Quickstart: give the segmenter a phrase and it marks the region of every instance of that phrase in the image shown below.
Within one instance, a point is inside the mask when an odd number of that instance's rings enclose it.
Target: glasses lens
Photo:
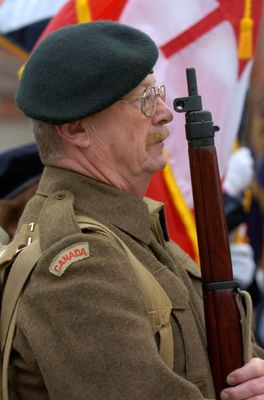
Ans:
[[[151,87],[148,87],[145,92],[144,99],[144,112],[147,117],[151,117],[155,112],[156,104],[156,99],[155,88]]]
[[[163,85],[159,87],[160,91],[160,93],[159,91],[161,99],[164,101],[166,100],[166,93],[165,86]]]
[[[156,110],[158,95],[164,102],[166,98],[165,86],[163,85],[159,87],[148,87],[145,91],[142,103],[142,111],[145,115],[145,116],[149,117],[153,116]]]

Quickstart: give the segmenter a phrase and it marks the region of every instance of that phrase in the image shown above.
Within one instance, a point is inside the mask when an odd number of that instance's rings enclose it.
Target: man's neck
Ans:
[[[58,167],[67,169],[78,173],[117,188],[121,190],[129,193],[139,198],[143,198],[148,187],[149,186],[152,175],[150,174],[142,176],[131,177],[130,179],[125,178],[121,175],[119,171],[113,170],[109,170],[102,168],[98,169],[91,164],[85,167],[80,163],[68,158],[64,158],[62,159],[58,159],[53,161],[50,165]]]

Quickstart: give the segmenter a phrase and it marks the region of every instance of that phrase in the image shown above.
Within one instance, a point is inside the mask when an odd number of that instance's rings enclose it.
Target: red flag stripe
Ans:
[[[92,20],[118,20],[128,0],[107,0],[109,1],[101,0],[91,0],[87,2],[90,3],[90,8],[91,12]]]
[[[90,11],[92,20],[118,20],[120,16],[122,11],[126,4],[128,0],[111,0],[106,2],[105,0],[87,0],[87,7]],[[58,13],[51,21],[40,37],[35,46],[36,46],[50,33],[60,28],[70,25],[78,23],[78,19],[76,9],[76,0],[69,0],[60,10]]]
[[[223,14],[221,11],[220,7],[219,7],[213,11],[206,16],[188,29],[168,42],[164,45],[160,47],[164,55],[168,58],[193,42],[198,38],[209,31],[225,19]]]

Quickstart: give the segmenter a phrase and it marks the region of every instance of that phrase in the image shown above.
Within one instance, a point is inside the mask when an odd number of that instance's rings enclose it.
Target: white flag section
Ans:
[[[43,0],[4,0],[0,6],[0,33],[5,34],[22,28],[33,23],[46,19],[50,18],[65,4],[67,0],[49,0],[51,1]]]
[[[166,84],[167,98],[171,108],[174,97],[183,97],[188,95],[186,80],[185,69],[193,66],[196,70],[198,89],[198,93],[202,96],[203,108],[211,111],[214,124],[219,126],[221,130],[216,135],[216,143],[221,177],[225,172],[226,164],[238,131],[246,91],[248,86],[251,62],[248,63],[240,77],[239,74],[239,62],[237,54],[237,42],[231,25],[227,20],[216,25],[206,33],[202,35],[185,47],[168,57],[161,52],[155,71],[159,84]],[[168,0],[129,0],[124,9],[120,21],[136,27],[148,33],[157,43],[161,47],[203,18],[219,6],[219,2],[212,0],[186,0],[182,1]],[[193,208],[191,186],[187,150],[187,144],[184,127],[185,121],[183,114],[174,113],[174,119],[170,125],[171,134],[166,143],[166,149],[176,182],[188,206]]]

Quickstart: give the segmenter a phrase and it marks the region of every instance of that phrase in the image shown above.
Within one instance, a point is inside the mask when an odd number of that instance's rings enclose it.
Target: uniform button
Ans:
[[[65,194],[58,194],[54,197],[58,200],[61,200],[65,198]]]

